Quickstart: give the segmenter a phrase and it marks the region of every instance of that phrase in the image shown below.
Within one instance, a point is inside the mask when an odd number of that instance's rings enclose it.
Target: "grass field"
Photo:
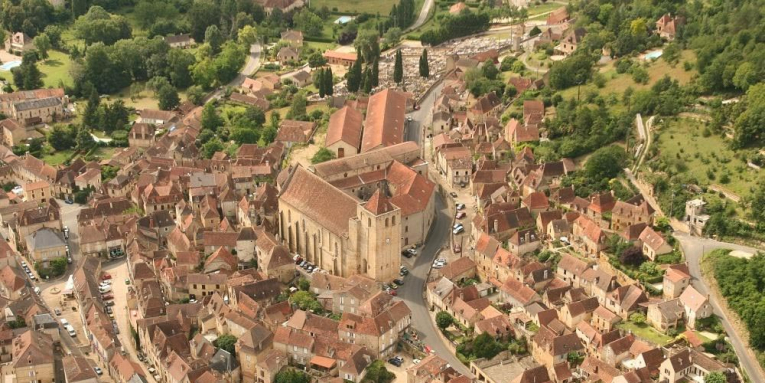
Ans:
[[[58,87],[61,82],[68,86],[72,86],[72,79],[69,71],[71,67],[71,61],[68,55],[59,51],[50,51],[48,59],[38,64],[38,67],[42,74],[45,87]]]
[[[677,80],[681,85],[688,83],[693,76],[698,73],[694,68],[690,71],[685,71],[682,64],[684,61],[695,62],[695,54],[689,50],[682,51],[680,62],[673,67],[662,59],[656,61],[649,64],[647,71],[649,75],[649,82],[646,84],[639,84],[634,82],[631,75],[628,73],[617,74],[615,68],[615,62],[611,62],[600,67],[598,72],[608,79],[604,88],[598,89],[594,84],[590,83],[581,87],[581,93],[584,95],[591,91],[596,91],[604,95],[614,93],[620,97],[628,87],[638,90],[650,88],[654,83],[666,75],[673,79]],[[576,97],[577,93],[577,87],[572,87],[562,92],[562,97],[567,98]]]
[[[378,14],[383,15],[388,15],[392,7],[396,2],[391,0],[314,0],[310,2],[311,8],[318,9],[327,6],[331,11],[341,13],[356,14],[365,12],[374,15]]]
[[[65,150],[61,151],[56,151],[52,154],[43,156],[42,159],[47,164],[54,166],[61,164],[63,164],[66,159],[73,153],[73,150]]]
[[[530,5],[528,8],[528,14],[529,18],[531,18],[544,13],[550,12],[559,8],[565,7],[565,5],[561,3],[555,3],[551,2],[549,3],[543,3],[539,5]],[[545,17],[546,19],[546,14]]]
[[[756,170],[748,168],[744,162],[734,156],[735,152],[729,148],[728,142],[719,135],[714,134],[704,137],[704,125],[699,121],[683,118],[653,125],[658,129],[659,135],[656,143],[660,151],[660,158],[665,163],[683,163],[684,173],[691,175],[702,185],[718,184],[742,197],[750,195],[750,188],[756,184],[759,175]],[[730,182],[724,185],[720,180],[723,174],[728,174]],[[713,176],[714,180],[710,179],[709,175]]]
[[[626,332],[630,331],[638,337],[660,346],[666,345],[673,340],[673,338],[659,332],[652,327],[646,324],[638,325],[630,321],[618,323],[616,327]]]

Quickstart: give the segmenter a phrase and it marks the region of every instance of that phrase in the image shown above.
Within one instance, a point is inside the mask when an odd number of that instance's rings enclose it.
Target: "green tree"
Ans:
[[[361,383],[390,383],[396,378],[395,374],[387,370],[385,364],[382,360],[378,360],[370,364],[367,368],[367,373]]]
[[[321,311],[322,307],[314,295],[308,291],[298,291],[291,295],[289,299],[291,303],[296,305],[299,309],[308,311],[317,312]]]
[[[375,87],[379,86],[379,58],[375,58],[372,65],[372,83],[373,87]]]
[[[165,85],[157,90],[158,103],[161,110],[171,110],[177,107],[180,103],[180,99],[176,88],[171,85]]]
[[[287,119],[305,120],[307,116],[307,101],[305,96],[301,91],[293,96],[293,99],[289,110],[286,116]]]
[[[313,81],[318,90],[320,98],[324,98],[326,94],[324,76],[326,76],[326,69],[320,68],[315,72],[314,76]]]
[[[38,52],[40,56],[40,58],[44,60],[48,58],[48,52],[51,48],[51,41],[47,34],[43,33],[33,38],[33,44]]]
[[[533,37],[538,35],[542,33],[541,29],[537,26],[536,25],[530,30],[529,35],[531,37]]]
[[[200,105],[203,103],[205,95],[206,95],[204,91],[200,86],[195,85],[187,88],[186,92],[188,100],[192,102],[192,103],[196,105]]]
[[[356,92],[360,89],[361,85],[362,77],[362,62],[360,56],[353,65],[347,75],[347,86],[348,90],[352,93]]]
[[[274,383],[310,383],[311,381],[310,376],[303,372],[296,370],[292,368],[286,368],[277,373],[274,380]]]
[[[293,19],[295,24],[297,28],[301,30],[305,33],[310,36],[317,36],[321,35],[323,27],[323,22],[321,18],[314,13],[308,8],[304,8],[295,15]]]
[[[586,176],[594,180],[611,179],[616,177],[622,170],[626,164],[627,158],[627,154],[622,147],[613,145],[599,149],[592,154],[587,160],[585,164],[585,172]]]
[[[403,80],[403,63],[402,54],[400,49],[398,49],[395,55],[395,59],[393,75],[393,79],[395,83],[400,84]]]
[[[13,83],[21,90],[28,90],[40,88],[43,86],[42,75],[37,66],[37,60],[38,60],[36,52],[32,51],[24,52],[21,65],[12,69]]]
[[[379,37],[377,31],[370,29],[360,29],[354,42],[354,46],[359,54],[358,57],[363,59],[364,62],[371,62],[380,56]]]
[[[308,57],[308,61],[309,67],[314,68],[318,68],[323,66],[326,65],[326,60],[322,54],[321,52],[314,52]]]
[[[122,39],[130,39],[132,35],[132,30],[129,23],[125,17],[110,14],[100,6],[92,6],[85,15],[78,17],[74,25],[75,36],[84,40],[89,45],[100,41],[106,45],[111,45]]]
[[[482,70],[483,76],[490,80],[496,80],[499,74],[499,70],[498,69],[494,64],[493,60],[492,59],[488,59],[483,63]]]
[[[96,89],[94,87],[90,93],[87,105],[83,113],[83,117],[82,122],[85,127],[90,128],[96,128],[99,121],[99,114],[100,98]]]
[[[218,348],[222,349],[234,355],[235,349],[235,345],[237,341],[237,337],[233,335],[229,334],[223,334],[213,341],[213,345]]]
[[[205,32],[205,38],[204,42],[209,45],[212,50],[212,53],[215,54],[219,53],[222,45],[224,41],[224,37],[217,25],[210,25]]]
[[[78,150],[84,151],[88,151],[95,143],[95,142],[89,131],[87,127],[83,125],[78,130],[76,137],[76,146]]]
[[[203,157],[207,159],[211,158],[217,152],[222,151],[226,148],[218,137],[213,137],[202,146],[202,153]]]
[[[364,74],[363,79],[363,92],[370,95],[373,87],[372,85],[373,81],[372,75],[372,71],[370,67],[367,67]]]
[[[761,147],[765,146],[765,83],[761,82],[749,87],[743,100],[745,109],[735,120],[734,125],[735,130],[733,143],[737,147],[745,147],[750,146],[757,147]]]
[[[429,65],[428,58],[427,49],[423,49],[422,53],[419,60],[419,70],[420,76],[425,78],[429,77]]]
[[[334,91],[334,80],[332,70],[331,68],[327,68],[324,76],[323,77],[323,86],[325,90],[325,94],[329,96],[333,95]]]
[[[640,312],[636,312],[629,316],[630,321],[638,325],[641,325],[646,323],[646,316]]]
[[[449,313],[444,311],[441,311],[437,313],[436,318],[436,323],[439,328],[443,331],[454,323],[454,318]]]
[[[402,35],[402,31],[400,28],[396,27],[392,27],[387,30],[384,35],[384,41],[390,46],[392,46],[398,44],[400,40]]]
[[[208,129],[214,132],[223,124],[222,118],[218,115],[216,109],[215,104],[211,102],[205,105],[202,112],[201,121],[201,125],[203,129]]]
[[[310,282],[308,279],[304,278],[300,278],[298,281],[298,286],[300,290],[304,291],[308,291],[310,287]]]
[[[244,46],[248,47],[255,43],[259,41],[259,36],[258,31],[256,26],[250,25],[244,25],[238,32],[238,42]]]
[[[484,332],[476,337],[473,341],[473,351],[474,355],[478,358],[483,358],[490,359],[497,355],[498,353],[502,351],[502,345],[498,342],[488,333]]]
[[[169,81],[176,87],[181,89],[189,87],[193,82],[191,70],[196,61],[195,56],[186,50],[180,49],[171,49],[167,54],[167,64],[170,76]]]
[[[328,161],[336,158],[334,152],[324,147],[322,147],[317,151],[311,159],[311,164],[316,164]]]
[[[76,127],[73,125],[65,126],[55,124],[48,135],[48,142],[55,150],[59,151],[71,149],[75,144],[75,139],[77,132]]]
[[[727,383],[728,381],[726,377],[723,373],[718,371],[715,371],[710,373],[705,377],[704,378],[704,383]]]

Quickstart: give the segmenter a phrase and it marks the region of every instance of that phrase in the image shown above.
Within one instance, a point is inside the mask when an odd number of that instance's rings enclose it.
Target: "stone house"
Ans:
[[[646,227],[640,235],[639,239],[643,244],[642,248],[643,254],[647,256],[652,261],[656,260],[657,256],[671,253],[674,249],[663,236],[655,231],[650,227]]]
[[[684,309],[679,299],[674,299],[650,304],[647,311],[647,322],[659,331],[664,332],[670,329],[676,328],[684,321]]]
[[[686,325],[692,329],[696,329],[696,320],[710,317],[713,313],[713,308],[709,299],[709,295],[705,296],[700,293],[692,286],[688,286],[679,297],[679,301],[684,309],[686,318]]]

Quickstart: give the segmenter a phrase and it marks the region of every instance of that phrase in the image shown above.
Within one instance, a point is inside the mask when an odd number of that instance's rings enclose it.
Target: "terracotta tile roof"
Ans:
[[[388,146],[400,143],[404,140],[403,133],[406,109],[406,94],[390,89],[386,89],[377,93],[370,97],[364,127],[361,149],[362,153],[376,148]]]
[[[358,149],[361,144],[363,114],[347,105],[334,113],[330,117],[325,142],[325,146],[329,146],[341,141],[346,143],[353,147]]]
[[[539,209],[545,209],[549,207],[549,202],[547,196],[542,192],[531,192],[523,201],[524,205],[530,209],[534,210]]]
[[[28,330],[16,336],[13,341],[12,358],[12,364],[17,368],[32,366],[40,366],[54,363],[53,346],[53,340],[48,334],[41,332]]]
[[[349,220],[357,215],[357,202],[351,197],[302,167],[298,166],[280,195],[280,202],[286,202],[307,216],[334,233],[340,235],[348,232]]]
[[[638,223],[634,224],[627,227],[619,234],[621,237],[628,241],[634,241],[638,239],[642,233],[645,228],[647,227],[647,223],[643,222]]]
[[[390,202],[390,199],[381,192],[378,188],[364,205],[365,208],[376,215],[386,214],[396,209]]]
[[[580,370],[584,371],[588,374],[591,381],[596,381],[611,382],[616,377],[620,375],[619,370],[603,361],[589,355],[583,362],[579,368]]]
[[[690,279],[690,275],[689,274],[677,269],[673,268],[668,268],[665,275],[666,278],[675,283],[679,282],[685,279]]]
[[[476,264],[468,257],[460,257],[455,261],[450,263],[443,267],[440,271],[443,276],[451,280],[455,278],[476,268]]]
[[[655,231],[650,227],[645,227],[645,228],[640,235],[639,238],[642,242],[654,251],[658,251],[667,243],[664,237],[660,234]]]
[[[511,276],[509,276],[501,288],[501,290],[507,294],[515,299],[522,304],[525,305],[529,303],[536,298],[539,298],[535,291],[524,284],[516,280]]]
[[[576,276],[581,277],[585,271],[589,268],[589,264],[581,259],[575,257],[568,254],[564,254],[558,264],[558,268],[560,268]]]
[[[578,225],[581,229],[582,235],[586,237],[593,242],[598,243],[603,243],[605,240],[605,234],[598,224],[591,219],[585,216],[581,216],[575,221],[575,225]]]
[[[694,312],[698,312],[703,306],[709,302],[708,296],[705,296],[698,292],[693,286],[689,285],[682,293],[679,298],[680,302],[687,308]]]

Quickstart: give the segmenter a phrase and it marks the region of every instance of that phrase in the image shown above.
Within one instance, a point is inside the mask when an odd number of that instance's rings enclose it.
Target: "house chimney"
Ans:
[[[499,232],[498,231],[498,221],[496,218],[493,223],[494,234],[495,233]]]
[[[525,234],[525,243],[529,243],[530,239],[530,233],[528,230]]]

